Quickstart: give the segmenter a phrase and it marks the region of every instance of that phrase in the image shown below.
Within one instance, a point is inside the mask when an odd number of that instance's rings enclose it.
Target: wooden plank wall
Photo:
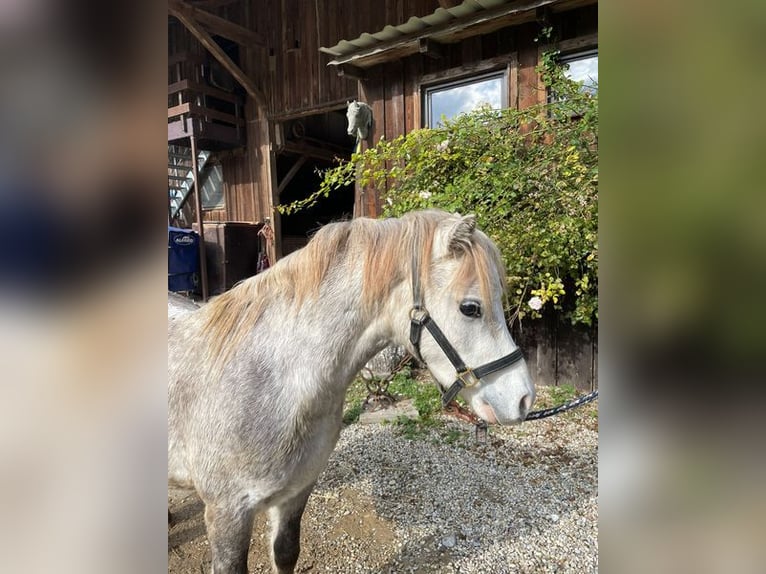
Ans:
[[[513,330],[513,338],[523,350],[529,371],[535,384],[548,386],[570,384],[575,386],[580,391],[589,392],[598,388],[598,333],[596,328],[577,327],[558,321],[553,316],[534,321],[525,320],[520,329],[517,323]]]
[[[270,112],[272,116],[279,117],[295,116],[302,112],[344,102],[358,97],[357,83],[337,76],[336,69],[326,66],[332,57],[318,51],[320,47],[335,45],[340,39],[353,39],[366,32],[376,32],[388,25],[396,25],[404,22],[411,16],[424,16],[431,13],[439,7],[439,0],[384,0],[364,3],[363,8],[357,0],[280,0],[280,9],[276,12],[278,20],[272,28],[270,42],[275,48],[275,68],[277,72],[272,78],[275,89],[275,95]]]
[[[317,113],[359,97],[358,83],[338,76],[335,69],[326,65],[331,57],[318,51],[321,46],[332,46],[342,39],[352,39],[366,32],[381,30],[386,24],[403,22],[411,15],[423,16],[432,12],[439,6],[438,0],[384,0],[372,3],[360,9],[356,0],[254,0],[221,8],[216,13],[235,22],[242,22],[266,39],[266,47],[252,47],[241,52],[241,66],[267,96],[268,109],[263,115],[249,99],[245,112],[247,124],[247,153],[239,155],[226,156],[222,161],[224,178],[225,209],[206,211],[205,220],[260,221],[271,214],[273,174],[270,168],[273,152],[269,135],[273,122],[309,113]],[[399,87],[400,96],[405,92]]]

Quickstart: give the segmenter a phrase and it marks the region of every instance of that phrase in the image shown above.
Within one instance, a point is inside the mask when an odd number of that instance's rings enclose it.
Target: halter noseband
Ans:
[[[446,393],[442,392],[442,406],[446,407],[457,395],[464,388],[476,385],[483,377],[506,368],[521,360],[523,356],[520,348],[500,358],[473,369],[466,366],[459,354],[451,344],[425,308],[420,282],[417,248],[413,254],[412,273],[413,299],[414,303],[410,313],[410,342],[414,350],[417,359],[426,364],[420,352],[420,342],[423,326],[427,329],[454,367],[457,374],[456,379]]]

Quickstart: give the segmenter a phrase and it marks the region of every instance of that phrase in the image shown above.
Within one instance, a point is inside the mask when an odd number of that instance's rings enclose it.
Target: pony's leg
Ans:
[[[308,498],[315,484],[311,485],[295,497],[269,509],[269,521],[271,525],[272,563],[275,574],[293,574],[300,551],[300,532],[301,520]]]
[[[212,553],[212,574],[247,574],[247,559],[255,512],[251,506],[244,504],[240,501],[232,503],[228,501],[223,504],[216,504],[206,503],[205,510],[205,520],[208,538]]]

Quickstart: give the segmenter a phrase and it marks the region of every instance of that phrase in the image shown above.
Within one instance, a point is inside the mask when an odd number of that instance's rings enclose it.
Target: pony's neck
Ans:
[[[363,334],[359,339],[357,346],[361,362],[360,368],[382,349],[391,344],[400,345],[406,345],[409,325],[409,312],[412,306],[412,293],[408,277],[392,285],[385,300],[378,302],[373,309],[366,311],[364,320],[366,327]]]
[[[402,324],[406,327],[408,310],[411,306],[409,286],[402,283],[393,286],[386,299],[369,308],[363,304],[362,283],[358,273],[353,273],[351,277],[341,272],[331,274],[322,288],[319,297],[304,304],[296,319],[295,335],[302,341],[297,347],[312,355],[312,359],[320,368],[324,386],[328,385],[344,392],[355,376],[373,356],[391,343],[404,344]]]

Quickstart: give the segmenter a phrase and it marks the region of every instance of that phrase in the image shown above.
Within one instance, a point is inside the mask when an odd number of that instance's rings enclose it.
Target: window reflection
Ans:
[[[488,106],[494,109],[500,109],[504,107],[505,98],[505,75],[501,73],[490,77],[485,76],[479,79],[473,79],[434,87],[426,90],[426,118],[429,127],[437,127],[443,125],[443,119],[451,119],[460,114],[472,111],[482,106]]]
[[[220,165],[217,164],[212,166],[206,172],[206,178],[202,186],[202,205],[203,209],[210,209],[224,207],[223,185],[222,170]]]
[[[590,51],[583,53],[575,54],[562,59],[562,63],[566,64],[568,68],[565,73],[567,77],[575,81],[582,83],[582,91],[594,94],[598,88],[598,55],[596,51]]]

